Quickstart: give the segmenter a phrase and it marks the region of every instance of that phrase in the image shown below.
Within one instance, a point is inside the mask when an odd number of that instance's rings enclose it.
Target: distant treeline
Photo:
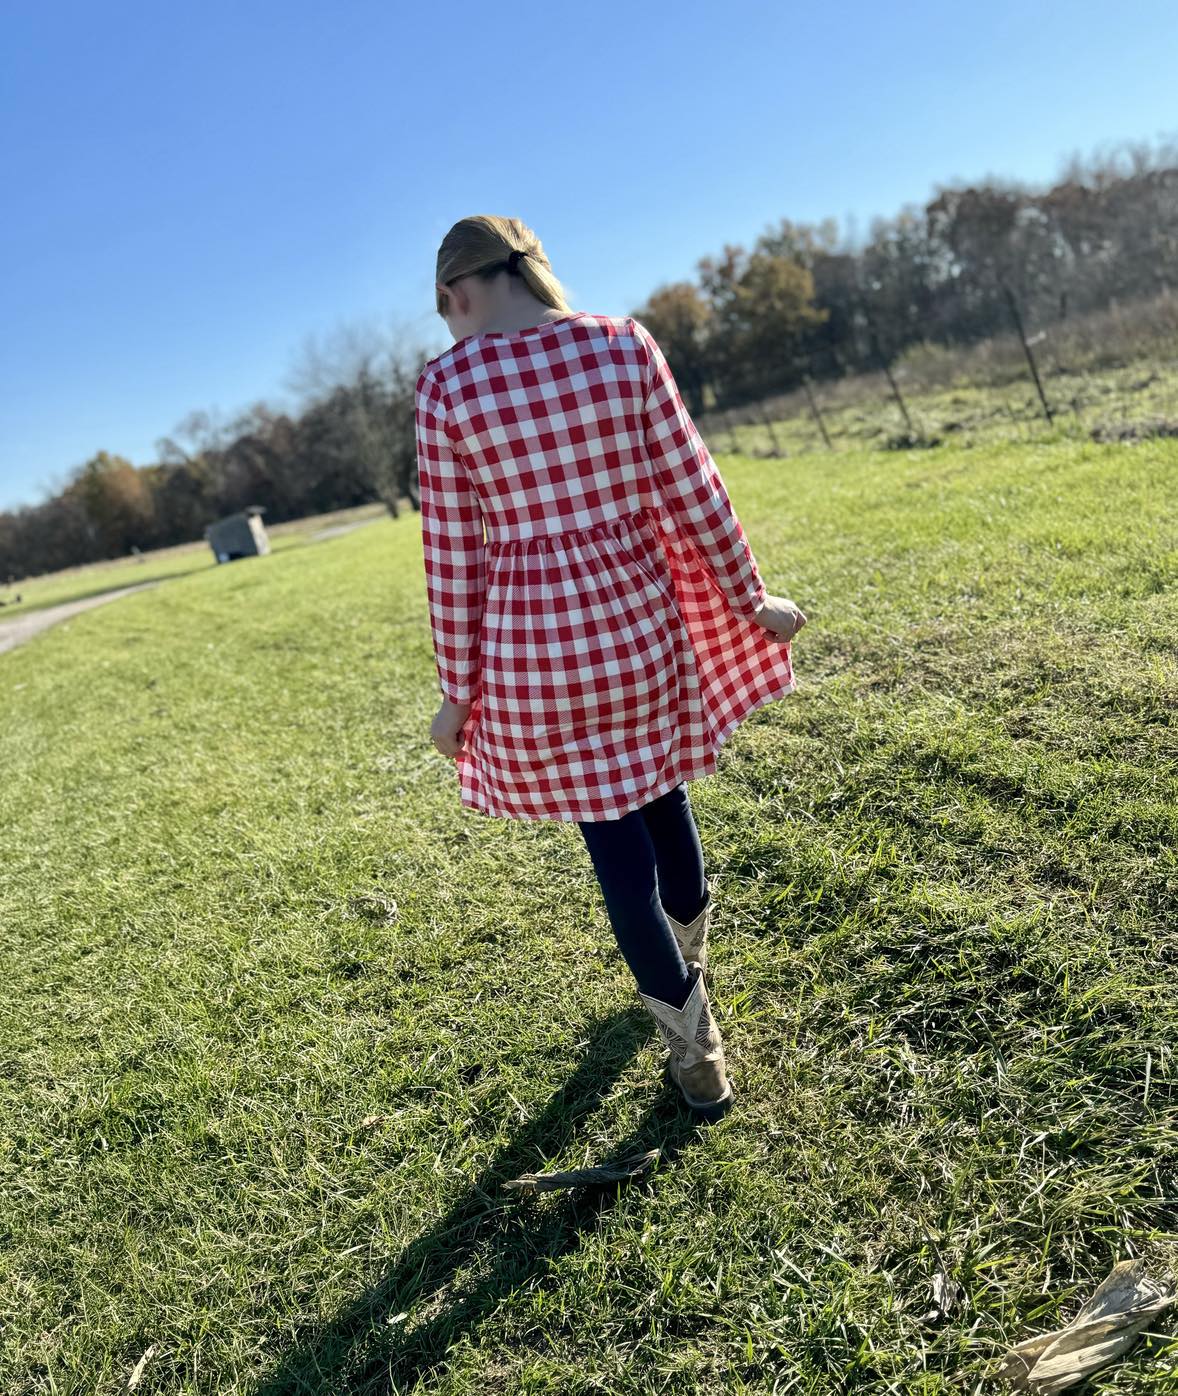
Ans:
[[[650,328],[666,352],[691,411],[738,406],[816,379],[839,378],[888,364],[913,344],[968,345],[1008,331],[1017,313],[1029,332],[1124,301],[1148,299],[1178,287],[1178,148],[1132,145],[1086,163],[1075,159],[1047,191],[1008,181],[940,188],[929,204],[876,220],[860,246],[840,237],[835,219],[809,226],[783,220],[747,250],[733,246],[698,263],[698,281],[665,285],[633,312]],[[0,581],[199,538],[208,522],[249,505],[263,505],[270,523],[384,498],[395,513],[405,498],[416,504],[412,397],[423,353],[393,343],[308,397],[297,417],[273,413],[262,404],[218,433],[197,413],[178,432],[188,445],[164,439],[157,463],[138,467],[103,450],[73,472],[58,494],[43,503],[0,514]]]
[[[0,583],[79,564],[199,539],[208,523],[253,504],[264,506],[267,524],[375,501],[384,494],[395,512],[402,497],[416,495],[412,402],[416,372],[392,364],[379,376],[367,370],[314,401],[297,417],[273,413],[261,403],[218,432],[198,413],[184,424],[189,450],[169,438],[157,444],[162,459],[140,468],[103,450],[73,472],[64,488],[43,503],[0,514]]]

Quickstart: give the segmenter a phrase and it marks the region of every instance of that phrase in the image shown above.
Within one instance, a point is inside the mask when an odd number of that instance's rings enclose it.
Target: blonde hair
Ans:
[[[507,269],[510,252],[519,251],[528,254],[517,259],[517,273],[534,296],[545,305],[563,311],[570,311],[561,284],[554,274],[537,236],[519,219],[488,215],[474,215],[460,220],[452,226],[443,239],[437,255],[436,281],[444,284],[461,276],[478,273],[486,281]],[[435,294],[438,314],[445,314],[445,293],[439,289]]]

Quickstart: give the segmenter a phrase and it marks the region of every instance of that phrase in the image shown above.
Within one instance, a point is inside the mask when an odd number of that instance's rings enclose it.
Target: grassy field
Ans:
[[[29,611],[78,600],[149,580],[163,580],[211,571],[219,565],[206,541],[198,540],[130,557],[97,562],[21,580],[0,587],[0,623]],[[265,527],[273,554],[314,541],[312,535],[320,529],[374,519],[388,512],[383,504],[370,504],[325,515],[317,515]]]
[[[494,820],[459,807],[454,769],[427,738],[437,699],[415,514],[308,547],[192,572],[75,619],[0,658],[3,1012],[0,1028],[0,1392],[119,1393],[249,1393],[952,1393],[987,1391],[995,1359],[1012,1343],[1067,1321],[1118,1257],[1141,1254],[1161,1276],[1178,1261],[1178,441],[1124,447],[1069,441],[795,456],[775,463],[719,458],[770,589],[798,600],[811,620],[793,647],[799,692],[754,714],[728,741],[719,773],[691,788],[716,893],[712,991],[740,1099],[721,1125],[697,1127],[660,1078],[661,1045],[619,957],[576,826]],[[592,1190],[527,1194],[503,1187],[521,1172],[604,1162],[658,1146],[662,1160],[643,1178]],[[1178,1348],[1169,1316],[1095,1387],[1119,1393],[1173,1393]],[[958,1287],[946,1318],[925,1321],[940,1264]]]
[[[928,440],[969,448],[988,448],[1011,443],[1035,447],[1057,443],[1115,439],[1123,430],[1142,436],[1162,430],[1171,437],[1178,436],[1178,358],[1173,357],[1174,334],[1147,361],[1134,355],[1127,344],[1125,362],[1061,366],[1040,350],[1041,381],[1052,416],[1049,424],[1019,344],[990,341],[960,352],[914,349],[893,368],[910,419],[912,431]],[[699,418],[709,443],[758,456],[821,451],[825,444],[803,388],[759,404]],[[813,394],[827,432],[836,447],[880,449],[910,430],[883,373],[867,373],[814,383]]]

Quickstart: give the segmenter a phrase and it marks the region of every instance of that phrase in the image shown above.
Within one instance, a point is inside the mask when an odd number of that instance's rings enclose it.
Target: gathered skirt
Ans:
[[[715,773],[722,743],[751,711],[795,691],[790,643],[734,611],[703,556],[661,508],[647,508],[584,528],[487,543],[487,588],[479,638],[479,678],[456,761],[461,803],[487,815],[516,819],[577,821],[619,818],[681,783]]]

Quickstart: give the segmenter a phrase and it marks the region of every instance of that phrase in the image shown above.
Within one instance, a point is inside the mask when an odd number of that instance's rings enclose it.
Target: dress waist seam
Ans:
[[[590,525],[574,528],[496,538],[488,534],[486,541],[487,548],[493,551],[523,550],[532,545],[553,541],[584,539],[617,532],[627,526],[654,521],[655,511],[646,505],[636,510]]]

